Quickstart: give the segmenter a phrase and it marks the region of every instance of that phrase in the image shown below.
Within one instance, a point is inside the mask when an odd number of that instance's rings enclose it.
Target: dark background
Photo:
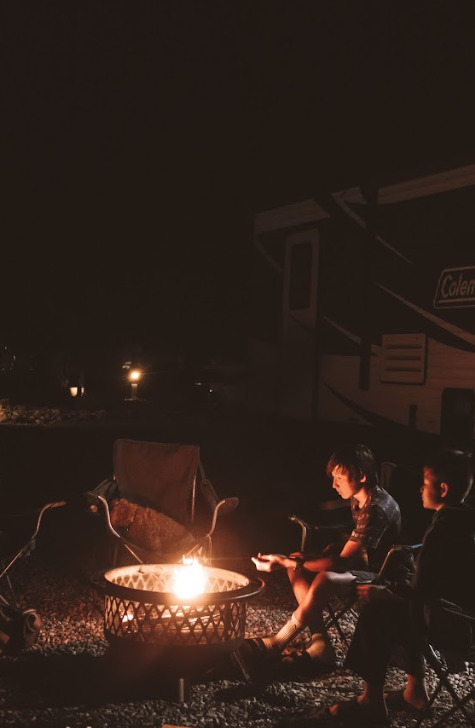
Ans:
[[[2,252],[0,298],[0,340],[14,346],[81,348],[137,345],[152,348],[164,342],[183,351],[198,350],[222,356],[243,358],[252,306],[250,292],[252,216],[259,209],[312,196],[320,190],[428,171],[471,159],[473,144],[473,24],[471,3],[340,2],[235,0],[210,2],[195,0],[128,2],[101,0],[74,3],[12,0],[1,8],[3,72],[2,113]]]

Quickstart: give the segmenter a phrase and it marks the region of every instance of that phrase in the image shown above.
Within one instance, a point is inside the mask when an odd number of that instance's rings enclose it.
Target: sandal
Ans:
[[[344,725],[357,726],[371,726],[371,728],[377,728],[388,725],[389,720],[387,715],[375,715],[372,710],[367,707],[367,705],[359,703],[356,698],[343,702],[337,704],[337,710],[336,714],[331,713],[329,708],[327,715],[331,719]]]

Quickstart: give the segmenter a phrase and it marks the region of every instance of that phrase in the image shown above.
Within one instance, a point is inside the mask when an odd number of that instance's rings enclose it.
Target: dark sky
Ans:
[[[3,71],[2,116],[2,268],[0,340],[38,346],[154,345],[158,340],[234,354],[244,343],[250,307],[251,225],[255,210],[309,196],[322,187],[333,189],[373,176],[384,178],[473,157],[473,22],[470,3],[386,2],[215,0],[54,2],[10,0],[1,9]]]

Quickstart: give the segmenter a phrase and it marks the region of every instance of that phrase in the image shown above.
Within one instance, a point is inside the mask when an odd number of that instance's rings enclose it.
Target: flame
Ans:
[[[206,576],[203,567],[196,559],[183,557],[183,565],[174,569],[173,588],[173,592],[181,599],[193,597],[204,592],[206,580]]]

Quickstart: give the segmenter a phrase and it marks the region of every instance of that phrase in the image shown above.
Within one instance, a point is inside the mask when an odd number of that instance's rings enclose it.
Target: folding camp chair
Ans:
[[[36,545],[36,541],[44,516],[46,512],[56,508],[66,506],[66,501],[59,501],[46,504],[39,511],[37,516],[33,533],[29,537],[21,546],[18,550],[11,550],[8,554],[4,544],[4,552],[0,556],[0,585],[5,584],[9,592],[11,599],[18,608],[18,602],[10,577],[10,573],[13,566],[32,553]],[[17,523],[15,530],[20,530]],[[8,537],[4,540],[8,543]],[[21,518],[25,518],[24,514]],[[15,547],[18,548],[18,543]]]
[[[25,609],[20,606],[10,578],[10,572],[13,567],[31,554],[35,547],[36,541],[44,515],[49,510],[67,505],[64,501],[47,504],[41,508],[36,518],[36,523],[34,531],[23,545],[16,551],[7,556],[4,552],[0,557],[0,590],[6,585],[9,591],[10,603],[0,591],[0,654],[15,656],[22,650],[32,646],[37,642],[42,626],[42,620],[36,609],[29,608]],[[15,530],[19,530],[17,521]]]
[[[212,536],[219,516],[230,513],[238,504],[238,498],[232,497],[220,500],[205,474],[200,458],[200,448],[194,445],[161,443],[128,439],[117,439],[113,447],[113,475],[87,494],[91,509],[96,511],[101,508],[105,515],[107,532],[112,539],[113,547],[110,566],[123,565],[130,563],[154,563],[179,561],[183,556],[199,555],[209,562],[212,552]],[[154,543],[139,541],[132,531],[114,523],[114,508],[119,502],[138,510],[139,516],[145,518],[144,525],[156,530],[158,540]]]
[[[467,666],[475,667],[475,615],[443,600],[437,600],[426,606],[425,616],[428,633],[424,657],[436,675],[436,683],[426,708],[420,715],[414,728],[419,728],[429,715],[432,707],[444,689],[448,692],[452,700],[452,707],[448,709],[432,724],[431,728],[438,728],[446,723],[458,710],[462,713],[469,725],[475,726],[475,716],[473,702],[475,698],[475,686],[472,681],[468,687],[463,687],[460,680],[451,680],[451,676],[467,673]],[[472,702],[471,712],[466,708]]]

